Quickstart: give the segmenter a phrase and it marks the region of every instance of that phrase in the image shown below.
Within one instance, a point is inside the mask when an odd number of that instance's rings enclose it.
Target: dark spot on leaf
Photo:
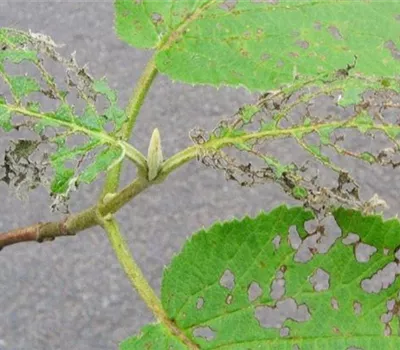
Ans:
[[[198,326],[200,327],[196,327],[193,331],[193,336],[195,337],[199,337],[204,339],[207,341],[211,341],[215,338],[216,332],[211,329],[210,327],[206,326]]]
[[[154,11],[151,15],[152,22],[157,25],[158,25],[163,22],[163,18],[161,14],[155,12]]]
[[[357,314],[357,316],[361,314],[362,310],[362,304],[356,301],[354,302],[353,303],[353,310],[355,314],[356,316]]]
[[[320,22],[315,22],[314,25],[314,29],[319,31],[320,29],[321,31],[322,26]]]
[[[230,290],[231,290],[234,288],[235,284],[235,277],[231,271],[226,269],[220,279],[220,284],[221,286]]]
[[[400,21],[400,14],[398,14],[394,16],[395,20]]]
[[[262,290],[262,289],[258,283],[253,281],[248,288],[247,293],[248,291],[248,298],[250,302],[252,302],[261,296],[263,291]]]
[[[310,46],[308,41],[302,40],[297,40],[296,43],[296,45],[304,49],[308,49],[309,47]]]
[[[268,60],[272,57],[267,53],[263,53],[261,56],[261,60],[264,61]]]
[[[390,50],[392,57],[397,60],[400,60],[400,50],[396,47],[395,43],[391,40],[390,41],[386,41],[384,47]]]
[[[249,52],[246,50],[242,48],[240,50],[240,54],[244,57],[248,57],[249,56]]]
[[[277,65],[276,63],[276,67],[280,68],[284,66],[284,61],[282,60],[278,60]]]
[[[339,304],[336,298],[331,298],[331,305],[334,310],[339,310]]]
[[[328,29],[328,30],[333,37],[334,38],[338,40],[343,40],[343,38],[338,28],[334,26],[330,26]]]
[[[336,334],[341,334],[341,333],[338,327],[333,327],[332,331]]]

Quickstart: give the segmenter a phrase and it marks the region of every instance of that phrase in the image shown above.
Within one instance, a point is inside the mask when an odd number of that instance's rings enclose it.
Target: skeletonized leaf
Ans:
[[[89,183],[95,180],[97,175],[121,160],[125,153],[122,145],[114,135],[118,132],[125,120],[125,114],[119,107],[116,92],[110,88],[105,79],[93,79],[84,68],[78,66],[74,57],[66,59],[57,52],[57,45],[48,37],[40,34],[28,33],[0,27],[0,77],[9,91],[0,91],[0,127],[7,132],[25,127],[37,133],[36,149],[30,153],[29,157],[35,155],[36,160],[24,159],[24,163],[13,161],[13,154],[25,145],[21,143],[12,145],[5,158],[6,175],[2,180],[19,188],[21,176],[28,180],[31,173],[40,173],[36,183],[28,184],[25,189],[34,188],[41,182],[47,183],[43,169],[50,164],[54,170],[54,177],[50,186],[53,194],[66,194],[80,182]],[[66,72],[65,82],[55,79],[45,67],[51,61],[61,66]],[[22,64],[30,75],[14,75],[9,64]],[[54,145],[57,149],[43,152],[42,144]],[[45,109],[41,105],[42,99],[49,99]],[[17,122],[15,117],[26,117],[24,122]],[[79,108],[73,107],[76,103],[80,104]],[[75,139],[77,135],[81,136],[80,140]],[[53,106],[49,111],[48,105]]]

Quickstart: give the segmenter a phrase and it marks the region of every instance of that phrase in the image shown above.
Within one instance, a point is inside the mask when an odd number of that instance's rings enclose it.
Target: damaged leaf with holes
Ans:
[[[173,79],[195,84],[244,86],[253,91],[274,89],[284,84],[290,84],[294,80],[338,70],[357,59],[356,72],[367,76],[382,76],[382,84],[390,85],[389,80],[398,74],[400,46],[398,42],[400,3],[396,1],[346,1],[326,0],[322,1],[308,0],[297,1],[288,0],[272,1],[222,0],[181,1],[177,0],[158,2],[147,0],[136,1],[116,0],[116,30],[119,37],[130,45],[141,48],[151,48],[156,50],[155,63],[158,69]],[[350,85],[343,98],[344,105],[357,98],[358,90],[354,85]],[[339,71],[341,76],[347,75],[347,69]]]
[[[301,82],[261,95],[255,103],[243,106],[229,118],[221,120],[209,134],[202,129],[194,129],[191,134],[191,138],[198,148],[200,159],[204,165],[224,171],[227,179],[236,181],[242,186],[250,186],[267,182],[274,182],[280,185],[286,193],[318,212],[327,212],[333,207],[342,206],[364,210],[366,204],[359,199],[359,186],[345,168],[340,165],[340,159],[336,156],[346,156],[372,164],[396,168],[398,164],[400,124],[399,114],[392,114],[400,108],[399,92],[389,87],[382,87],[379,78],[368,78],[358,75],[339,76],[336,71],[325,76]],[[306,161],[299,162],[299,157],[285,163],[273,155],[275,147],[274,141],[291,139],[296,142],[300,149],[306,152],[309,156]],[[368,80],[370,90],[364,91],[348,106],[344,107],[340,105],[341,98],[346,81],[354,82],[359,81],[362,86]],[[312,175],[313,163],[315,168],[321,163],[337,180],[337,185],[333,187],[322,186],[318,174]],[[369,138],[372,142],[378,136],[385,139],[379,146],[372,150],[356,142],[349,143],[355,137]],[[328,117],[321,115],[321,110],[317,107],[320,103],[320,98],[326,98],[325,107],[329,112]],[[246,161],[241,161],[236,150],[247,154]],[[392,78],[393,86],[400,86],[400,79]]]
[[[4,181],[17,187],[22,176],[27,178],[28,167],[39,177],[37,182],[47,183],[47,175],[46,169],[49,165],[53,168],[54,176],[50,186],[52,194],[60,194],[64,196],[79,183],[89,183],[95,180],[98,174],[105,171],[123,158],[124,150],[119,141],[117,135],[125,120],[125,113],[118,105],[117,95],[109,86],[105,79],[95,79],[90,76],[85,68],[77,65],[74,55],[66,59],[58,53],[56,44],[48,37],[40,34],[30,33],[0,27],[0,78],[8,89],[0,98],[0,127],[5,131],[29,129],[36,133],[31,140],[22,140],[16,144],[11,144],[3,163]],[[66,72],[65,81],[57,81],[47,67],[50,63],[56,63]],[[17,162],[13,161],[12,155],[28,143],[36,147]],[[16,75],[12,73],[12,66],[18,64],[30,74]],[[54,106],[52,110],[42,110],[40,103],[46,98]],[[78,103],[80,108],[73,107]]]
[[[169,317],[183,333],[202,349],[263,349],[286,350],[337,349],[359,348],[365,350],[396,349],[400,347],[399,327],[400,305],[399,293],[400,283],[399,248],[400,242],[400,222],[396,219],[385,221],[379,216],[364,216],[355,210],[337,209],[333,215],[317,221],[311,212],[299,207],[290,208],[281,206],[268,213],[263,213],[256,217],[216,224],[193,235],[185,245],[182,251],[165,270],[162,283],[162,303]],[[170,344],[177,339],[170,334],[162,333],[162,325],[144,329],[142,334],[122,343],[120,349],[129,350],[140,349],[140,339],[146,339],[150,348],[165,349],[169,347],[155,347],[155,344]]]

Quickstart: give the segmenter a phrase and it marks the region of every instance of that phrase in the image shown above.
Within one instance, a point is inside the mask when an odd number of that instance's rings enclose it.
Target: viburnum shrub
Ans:
[[[340,165],[346,156],[377,166],[397,167],[400,129],[400,1],[361,1],[309,0],[286,1],[204,0],[115,0],[115,30],[120,39],[137,48],[151,49],[154,53],[143,72],[126,108],[119,107],[117,95],[103,79],[95,79],[71,57],[66,58],[59,54],[57,45],[48,36],[9,28],[0,28],[0,78],[6,89],[0,96],[0,125],[4,132],[29,130],[35,137],[14,139],[5,153],[2,180],[22,194],[40,185],[48,186],[55,210],[66,210],[70,192],[92,183],[102,172],[107,173],[102,193],[92,206],[78,213],[68,213],[63,221],[40,223],[0,234],[0,249],[16,243],[32,241],[43,242],[99,226],[105,230],[115,254],[131,283],[153,313],[156,321],[144,327],[140,334],[122,341],[119,349],[275,349],[344,349],[400,349],[399,331],[400,301],[400,224],[397,218],[386,220],[376,211],[386,203],[376,195],[366,200],[359,195],[359,187],[347,169]],[[114,216],[119,209],[149,187],[163,182],[169,174],[193,159],[224,172],[227,179],[237,181],[240,186],[254,186],[273,181],[299,202],[299,206],[289,207],[284,204],[267,213],[215,224],[192,235],[164,271],[159,299],[131,255]],[[160,132],[155,128],[145,156],[128,142],[147,94],[157,74],[164,74],[176,81],[216,86],[245,87],[258,95],[253,104],[244,105],[209,131],[196,128],[190,132],[191,145],[164,160]],[[276,139],[290,139],[310,155],[309,160],[289,163],[273,156]],[[136,168],[136,177],[123,189],[119,184],[123,162],[132,162]],[[317,108],[323,98],[332,105],[330,115],[323,115]],[[50,72],[53,66],[61,66],[66,76],[61,80]],[[370,141],[368,149],[354,141],[358,138]],[[319,174],[321,169],[331,175],[327,182]],[[71,96],[77,96],[77,102],[71,103]]]

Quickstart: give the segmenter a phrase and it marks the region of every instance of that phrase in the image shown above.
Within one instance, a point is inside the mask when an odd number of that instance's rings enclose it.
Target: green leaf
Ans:
[[[40,89],[39,83],[34,79],[30,77],[26,76],[10,76],[9,79],[12,89],[12,93],[19,99],[23,98],[31,93],[39,91]]]
[[[363,112],[354,119],[354,123],[360,131],[360,132],[364,133],[373,128],[374,124],[373,118],[366,112]]]
[[[126,339],[119,346],[119,350],[141,350],[145,349],[154,350],[185,350],[188,348],[179,342],[180,341],[175,338],[171,336],[170,332],[162,325],[146,325],[142,330],[140,335]]]
[[[310,238],[305,229],[305,224],[314,218],[312,214],[302,208],[289,208],[281,206],[268,213],[263,213],[256,217],[215,224],[209,229],[194,234],[164,272],[161,297],[164,309],[177,328],[202,349],[260,349],[289,350],[296,346],[303,350],[325,349],[330,350],[358,347],[364,350],[393,349],[400,348],[400,338],[398,334],[399,319],[398,315],[400,279],[393,275],[394,282],[381,284],[368,291],[368,287],[376,274],[384,275],[383,270],[397,263],[396,253],[400,242],[400,222],[396,219],[385,221],[379,216],[365,216],[354,210],[339,209],[334,212],[335,221],[331,218],[322,223],[324,233],[330,233],[335,240],[328,250],[310,251],[305,247],[302,255],[290,244],[290,237],[297,232],[301,245]],[[126,350],[146,348],[147,343],[151,349],[169,349],[166,345],[179,349],[176,337],[163,331],[163,326],[146,326],[142,336],[132,338],[122,343],[121,349]],[[361,244],[368,245],[373,249],[368,256],[359,255],[357,251]],[[200,333],[206,329],[210,332],[206,340]],[[277,285],[284,286],[279,293],[274,289]],[[358,241],[353,239],[356,233]]]
[[[8,109],[3,105],[0,104],[0,127],[3,128],[4,131],[8,132],[12,130],[13,128],[13,126],[11,122],[11,114]]]
[[[369,152],[364,152],[360,154],[360,159],[364,160],[365,161],[366,161],[371,164],[376,163],[377,160],[376,159],[374,155]]]
[[[56,194],[67,193],[71,187],[71,183],[75,173],[75,169],[67,168],[65,167],[63,162],[53,162],[53,166],[55,170],[55,175],[52,181],[51,186],[50,188],[52,193],[58,193]]]
[[[254,105],[244,105],[244,106],[240,108],[239,113],[245,123],[249,123],[254,115],[260,111],[260,109],[258,106]]]
[[[336,129],[335,127],[327,126],[325,127],[323,127],[319,128],[318,132],[320,136],[320,140],[322,145],[327,145],[331,144],[331,135],[335,130]]]
[[[153,48],[156,52],[156,67],[173,79],[195,84],[244,86],[251,90],[267,90],[293,82],[293,71],[300,77],[314,76],[339,69],[347,73],[343,68],[352,63],[357,55],[356,71],[364,75],[393,77],[398,74],[398,60],[400,22],[397,16],[400,11],[400,3],[396,1],[382,1],[378,0],[362,1],[310,0],[296,1],[284,0],[274,3],[270,1],[257,1],[191,0],[185,1],[115,0],[116,30],[120,38],[132,46],[143,48]],[[358,92],[354,90],[344,97],[343,103],[355,99]]]
[[[99,153],[99,154],[91,165],[83,171],[79,178],[80,182],[91,183],[97,177],[98,173],[102,172],[107,170],[115,164],[122,160],[121,158],[123,155],[121,148],[108,148]]]
[[[292,193],[294,198],[299,199],[303,199],[307,197],[308,196],[308,192],[305,188],[300,186],[297,186],[293,188]]]

